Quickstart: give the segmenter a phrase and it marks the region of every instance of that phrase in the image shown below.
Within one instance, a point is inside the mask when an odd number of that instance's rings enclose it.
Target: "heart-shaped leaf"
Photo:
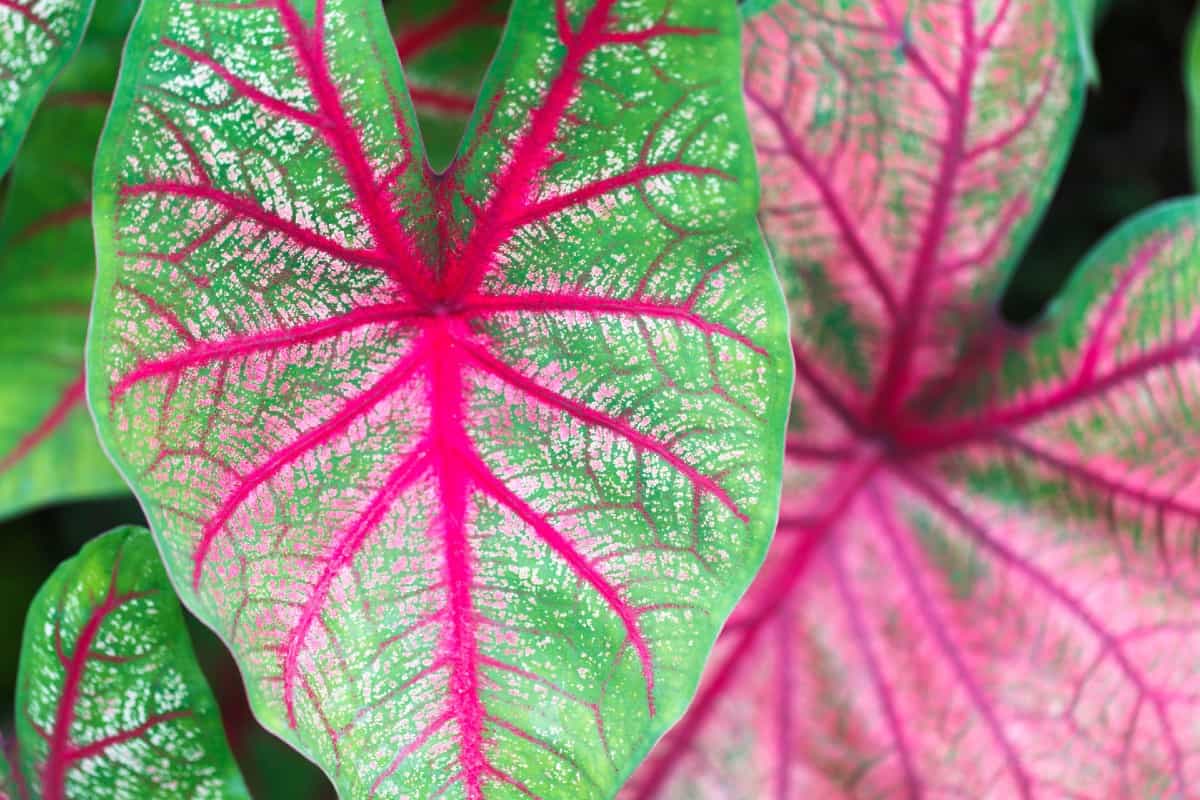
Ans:
[[[1194,553],[1200,526],[1196,355],[1200,337],[1200,201],[1182,201],[1141,216],[1097,248],[1040,326],[1026,332],[1007,328],[995,311],[1002,284],[1056,181],[1082,102],[1083,66],[1067,5],[1029,0],[930,2],[783,0],[751,21],[748,36],[748,95],[767,186],[764,219],[790,293],[798,376],[780,528],[767,566],[724,632],[698,700],[629,788],[628,798],[1188,798],[1200,794],[1200,734],[1194,676],[1200,667],[1200,575]]]
[[[0,0],[0,177],[7,172],[38,106],[60,70],[65,66],[80,43],[92,8],[92,0]]]
[[[89,542],[79,555],[61,565],[43,586],[30,608],[23,641],[16,708],[20,769],[33,800],[91,800],[120,797],[129,800],[249,798],[224,736],[216,702],[194,658],[181,610],[148,531],[124,527]]]
[[[496,49],[510,3],[506,0],[430,0],[420,3],[392,0],[385,4],[397,49],[409,84],[409,91],[418,115],[430,163],[439,168],[448,164],[453,157],[475,104],[476,95],[485,70]]]
[[[368,0],[213,2],[149,0],[135,26],[99,159],[96,215],[101,271],[90,345],[91,397],[104,440],[141,497],[186,601],[227,640],[244,669],[259,718],[323,766],[347,796],[607,798],[689,699],[713,636],[760,562],[774,520],[790,372],[783,305],[757,229],[755,165],[741,99],[737,6],[709,0],[524,0],[515,4],[462,156],[439,178],[424,168],[414,120],[382,10]]]
[[[63,71],[37,115],[12,170],[0,230],[0,371],[7,377],[0,385],[0,518],[48,502],[116,494],[126,487],[101,451],[84,400],[84,347],[95,268],[90,206],[93,158],[116,77],[123,42],[136,7],[134,0],[100,0],[85,40],[71,64]]]

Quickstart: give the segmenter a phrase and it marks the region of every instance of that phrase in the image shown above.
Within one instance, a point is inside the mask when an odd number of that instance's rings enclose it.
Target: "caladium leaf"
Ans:
[[[461,156],[444,176],[430,177],[382,9],[369,1],[227,3],[150,0],[136,22],[99,160],[96,215],[101,271],[89,347],[90,394],[103,439],[139,494],[186,601],[228,641],[246,674],[255,711],[266,724],[323,766],[347,797],[608,797],[688,701],[715,632],[761,560],[774,519],[790,374],[783,303],[757,229],[755,165],[741,99],[737,6],[709,0],[523,0],[515,5]]]
[[[6,377],[0,384],[0,518],[48,502],[116,494],[125,491],[125,485],[100,449],[84,398],[84,348],[95,265],[90,209],[92,160],[115,82],[123,42],[136,7],[134,0],[101,0],[78,55],[62,73],[37,116],[12,171],[0,228],[0,370]]]
[[[449,163],[461,138],[472,111],[483,74],[495,51],[510,4],[509,0],[435,0],[419,3],[394,0],[385,4],[398,52],[409,84],[409,91],[418,115],[430,162],[438,169]]]
[[[228,747],[214,698],[196,662],[180,608],[148,531],[125,527],[99,537],[54,572],[31,605],[23,641],[16,708],[20,768],[32,798],[46,800],[90,800],[109,797],[151,800],[217,798],[232,800],[249,797]]]
[[[58,73],[70,59],[79,44],[92,9],[92,0],[0,0],[0,177],[7,172],[38,106]]]
[[[1091,254],[1046,320],[1027,332],[1007,328],[995,310],[1002,283],[1055,181],[1080,110],[1083,74],[1065,5],[1031,0],[902,3],[781,0],[748,27],[748,95],[767,186],[764,219],[792,300],[797,386],[780,527],[767,566],[723,633],[697,701],[628,788],[627,798],[1187,798],[1200,794],[1200,734],[1194,676],[1200,667],[1200,574],[1194,554],[1200,527],[1196,356],[1200,333],[1200,201],[1174,203],[1131,222]]]

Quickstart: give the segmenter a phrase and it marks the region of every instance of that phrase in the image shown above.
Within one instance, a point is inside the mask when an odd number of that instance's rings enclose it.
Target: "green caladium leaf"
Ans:
[[[429,0],[420,3],[392,0],[385,5],[398,53],[408,81],[410,95],[417,111],[431,164],[439,169],[450,162],[468,122],[484,72],[496,49],[510,4],[509,0]]]
[[[92,0],[0,0],[0,176],[7,172],[38,106],[58,73],[70,59],[82,37],[92,8]]]
[[[346,797],[607,798],[686,705],[715,632],[759,563],[774,519],[790,373],[784,307],[756,226],[757,184],[739,84],[739,14],[733,0],[523,0],[515,5],[459,158],[443,176],[430,176],[383,9],[369,0],[213,2],[149,0],[135,25],[98,162],[96,214],[101,270],[89,350],[91,400],[106,446],[138,492],[186,602],[227,640],[246,673],[254,708],[264,723],[326,768]]]
[[[102,798],[199,800],[249,798],[225,739],[216,703],[194,657],[181,610],[148,531],[123,527],[88,543],[78,555],[60,566],[42,588],[30,608],[23,642],[16,707],[20,767],[32,798],[46,800],[92,800]]]
[[[125,491],[125,485],[101,451],[84,400],[84,347],[95,267],[90,207],[93,158],[116,77],[123,42],[136,7],[134,0],[100,0],[86,38],[72,63],[63,71],[38,114],[13,169],[0,222],[0,369],[6,377],[0,384],[0,518],[48,502],[116,494]]]

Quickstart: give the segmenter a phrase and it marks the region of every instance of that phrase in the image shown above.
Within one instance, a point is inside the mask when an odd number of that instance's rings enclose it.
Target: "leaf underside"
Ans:
[[[185,601],[226,639],[242,666],[259,719],[324,767],[346,797],[607,798],[688,701],[715,633],[761,561],[774,519],[790,373],[783,304],[757,230],[755,164],[742,112],[736,6],[707,0],[526,0],[515,5],[459,157],[442,176],[428,171],[387,22],[371,1],[217,3],[150,0],[135,26],[99,160],[96,212],[101,272],[89,351],[92,401],[104,442],[141,497]]]
[[[0,177],[7,172],[38,106],[58,73],[70,59],[82,37],[92,8],[91,0],[0,0]]]
[[[1001,288],[1057,180],[1082,104],[1084,73],[1067,6],[1030,0],[927,2],[783,0],[750,21],[747,33],[747,91],[765,187],[763,219],[790,297],[797,375],[780,523],[768,564],[723,631],[697,700],[630,784],[623,798],[1162,798],[1200,795],[1200,734],[1194,676],[1200,668],[1197,543],[1200,526],[1196,355],[1200,332],[1200,202],[1186,199],[1130,221],[1089,256],[1044,323],[1025,332],[1006,328],[994,310]]]
[[[103,0],[72,63],[61,73],[37,115],[13,167],[0,224],[0,371],[7,377],[0,384],[0,518],[51,502],[119,494],[126,488],[100,449],[84,398],[84,348],[95,268],[90,206],[93,158],[117,72],[122,44],[137,5],[131,0]]]
[[[79,555],[58,567],[31,604],[23,642],[16,705],[19,763],[32,800],[90,800],[119,797],[128,800],[220,798],[226,800],[249,797],[225,739],[217,705],[195,659],[180,609],[149,533],[143,529],[117,529],[87,544]]]

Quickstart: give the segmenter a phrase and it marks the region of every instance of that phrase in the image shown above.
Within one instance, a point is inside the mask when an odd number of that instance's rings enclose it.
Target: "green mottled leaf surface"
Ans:
[[[70,59],[81,39],[92,7],[90,0],[0,0],[0,176],[7,172],[36,109],[58,73]]]
[[[458,159],[440,176],[427,170],[416,120],[383,8],[368,0],[221,3],[149,0],[135,26],[98,162],[96,221],[101,269],[90,342],[89,394],[106,446],[139,495],[185,601],[226,640],[241,663],[259,719],[326,769],[346,798],[607,798],[686,705],[716,631],[760,562],[774,522],[791,367],[783,302],[756,225],[758,187],[740,87],[740,16],[733,0],[524,0],[515,4]]]
[[[95,268],[91,218],[91,176],[94,154],[115,82],[122,45],[137,4],[131,0],[100,0],[86,38],[70,65],[63,71],[36,117],[14,166],[0,220],[0,364],[4,380],[0,382],[0,518],[49,502],[117,494],[126,488],[100,449],[84,399],[83,354]]]
[[[39,592],[30,608],[24,637],[16,707],[20,767],[33,798],[48,800],[165,800],[235,800],[249,797],[227,745],[216,702],[195,660],[181,610],[148,531],[122,527],[87,544],[78,555],[59,567]]]

